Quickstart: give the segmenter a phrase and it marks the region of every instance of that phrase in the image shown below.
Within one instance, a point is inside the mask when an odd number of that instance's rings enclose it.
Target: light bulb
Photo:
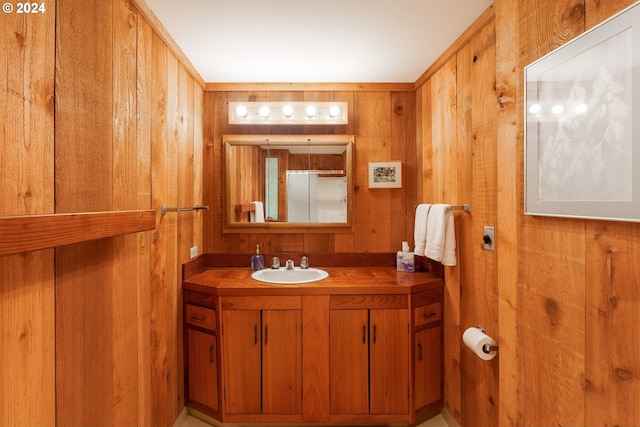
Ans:
[[[541,110],[541,105],[536,103],[535,103],[530,106],[529,111],[530,113],[535,114],[539,113]]]
[[[259,112],[262,117],[265,118],[269,117],[270,113],[270,108],[267,106],[262,106],[261,108],[260,106]]]
[[[306,113],[308,117],[313,117],[316,113],[316,107],[312,105],[311,105],[306,108]]]
[[[285,105],[282,110],[284,115],[284,116],[288,118],[292,116],[293,112],[293,107],[290,105]]]
[[[247,116],[248,112],[247,108],[245,106],[241,105],[237,107],[235,111],[237,116],[243,118]]]
[[[575,112],[579,114],[585,113],[587,111],[588,107],[586,104],[582,103],[575,105]]]
[[[564,110],[564,108],[562,105],[558,104],[552,107],[551,112],[556,115],[560,115]]]
[[[333,118],[337,117],[340,113],[340,109],[339,107],[334,105],[329,108],[329,115]]]

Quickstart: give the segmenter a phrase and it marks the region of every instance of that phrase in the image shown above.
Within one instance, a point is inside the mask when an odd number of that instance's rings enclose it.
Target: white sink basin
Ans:
[[[269,268],[256,271],[251,275],[253,279],[263,282],[277,284],[297,284],[310,283],[322,280],[328,277],[328,272],[320,269],[312,268],[302,269],[299,267],[294,267],[293,269],[287,270],[286,268],[270,269]]]

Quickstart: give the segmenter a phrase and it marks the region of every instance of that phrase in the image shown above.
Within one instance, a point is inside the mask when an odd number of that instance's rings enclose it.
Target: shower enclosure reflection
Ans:
[[[225,155],[225,232],[235,232],[267,230],[271,232],[279,229],[288,232],[296,228],[312,229],[324,232],[329,228],[347,230],[351,229],[353,183],[352,178],[352,157],[353,135],[224,135],[223,140]]]

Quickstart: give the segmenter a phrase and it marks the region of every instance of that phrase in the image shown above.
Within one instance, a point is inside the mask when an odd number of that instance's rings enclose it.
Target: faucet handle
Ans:
[[[305,269],[306,269],[309,267],[309,263],[308,258],[307,256],[302,256],[301,260],[300,261],[300,268]]]
[[[273,257],[271,261],[271,268],[274,269],[278,269],[280,266],[280,261],[278,257]]]

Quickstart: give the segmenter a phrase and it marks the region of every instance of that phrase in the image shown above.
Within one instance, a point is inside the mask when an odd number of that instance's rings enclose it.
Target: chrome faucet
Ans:
[[[289,270],[294,269],[294,264],[293,260],[290,259],[286,261],[286,269]]]
[[[280,266],[280,261],[278,257],[273,257],[271,261],[271,268],[274,269],[278,269]]]
[[[300,262],[300,268],[303,269],[307,269],[309,268],[309,264],[308,257],[306,256],[302,256]]]

